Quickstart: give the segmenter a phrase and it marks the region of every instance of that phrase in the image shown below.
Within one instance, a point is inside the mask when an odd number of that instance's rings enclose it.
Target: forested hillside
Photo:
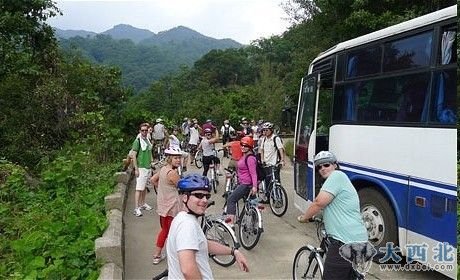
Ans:
[[[59,8],[50,0],[31,1],[21,0],[6,0],[0,4],[0,165],[0,279],[98,279],[98,268],[94,251],[94,239],[101,235],[105,227],[104,196],[112,191],[113,183],[110,175],[121,166],[120,161],[126,155],[140,123],[162,117],[168,125],[178,124],[183,117],[194,117],[202,121],[209,118],[220,124],[227,117],[234,123],[242,117],[271,120],[280,126],[282,109],[296,105],[300,80],[307,70],[308,65],[317,54],[337,43],[456,3],[452,0],[412,1],[343,1],[297,0],[286,1],[288,14],[293,24],[283,35],[254,41],[248,46],[238,49],[212,50],[188,66],[183,66],[173,71],[163,59],[168,53],[157,46],[138,46],[127,40],[116,41],[106,36],[99,36],[90,40],[79,38],[65,41],[66,51],[60,48],[51,27],[46,24],[46,19],[60,13]],[[138,68],[155,69],[165,68],[167,75],[160,76],[138,95],[124,86],[121,77],[131,70],[131,80],[141,80],[143,84],[152,74],[144,73]],[[67,51],[73,44],[84,46],[84,51]],[[141,51],[153,58],[144,62],[140,56]],[[111,67],[94,62],[110,61]]]
[[[211,50],[218,49],[238,48],[243,46],[232,39],[216,39],[208,37],[188,28],[181,26],[156,34],[148,30],[136,28],[129,25],[120,24],[100,34],[86,33],[84,31],[58,30],[56,34],[59,39],[60,47],[67,53],[80,55],[98,64],[118,66],[122,71],[123,84],[128,87],[132,87],[136,92],[147,89],[150,84],[164,76],[176,73],[182,66],[192,67],[193,63]],[[80,34],[85,36],[71,36],[68,34]]]

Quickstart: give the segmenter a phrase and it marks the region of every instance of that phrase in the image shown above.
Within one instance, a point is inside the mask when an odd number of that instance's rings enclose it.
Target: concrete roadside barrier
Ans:
[[[132,166],[123,172],[118,172],[114,174],[116,185],[113,193],[105,197],[105,209],[107,213],[108,226],[101,237],[95,240],[95,245],[96,259],[102,261],[103,265],[98,279],[102,280],[123,279],[124,275],[123,271],[124,267],[124,243],[123,220],[123,213],[125,208],[128,185],[132,177],[133,171]]]

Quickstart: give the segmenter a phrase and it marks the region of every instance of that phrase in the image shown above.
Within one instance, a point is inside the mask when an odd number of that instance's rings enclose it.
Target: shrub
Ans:
[[[285,151],[286,155],[287,156],[292,160],[293,160],[294,150],[294,141],[290,139],[291,140],[286,140],[284,144]]]
[[[64,153],[48,164],[41,174],[42,183],[37,188],[31,188],[26,182],[26,171],[21,167],[7,163],[0,163],[0,199],[0,278],[15,279],[31,278],[36,279],[97,279],[99,266],[95,259],[94,240],[101,235],[107,224],[104,209],[104,197],[113,190],[113,173],[117,170],[114,164],[102,166],[95,164],[90,153],[78,152],[68,154]]]

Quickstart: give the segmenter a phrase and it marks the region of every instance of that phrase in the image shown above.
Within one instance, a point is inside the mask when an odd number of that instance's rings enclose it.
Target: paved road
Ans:
[[[282,181],[289,194],[289,207],[287,213],[281,218],[274,216],[269,208],[264,210],[263,215],[264,232],[257,246],[250,251],[241,249],[249,261],[250,267],[250,273],[241,272],[235,265],[228,268],[221,267],[210,260],[215,279],[292,279],[292,262],[297,249],[307,243],[318,244],[314,224],[300,224],[295,220],[299,213],[293,204],[293,171],[292,166],[287,166],[281,171]],[[134,185],[130,185],[127,206],[124,216],[125,246],[125,279],[151,279],[153,275],[158,274],[166,268],[166,260],[157,265],[152,265],[151,257],[155,243],[156,235],[159,229],[159,220],[157,214],[153,211],[149,212],[145,211],[143,217],[135,217],[132,213],[132,207],[134,203]],[[383,272],[379,270],[378,266],[374,263],[366,279],[446,279],[440,274],[432,272]],[[211,198],[218,203],[208,210],[212,213],[218,213],[222,212],[223,199],[221,198],[222,188],[220,188],[217,194]],[[152,191],[147,197],[147,202],[155,208],[156,204],[156,196]],[[191,167],[189,173],[203,171]],[[224,177],[220,177],[221,187],[224,183]],[[223,163],[226,167],[226,159]]]

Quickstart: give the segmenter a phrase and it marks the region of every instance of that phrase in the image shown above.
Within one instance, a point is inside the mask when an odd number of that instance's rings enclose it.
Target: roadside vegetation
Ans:
[[[99,266],[95,259],[94,240],[101,235],[106,226],[104,196],[112,192],[114,187],[113,173],[119,169],[140,123],[162,117],[169,127],[180,122],[184,117],[195,117],[201,121],[210,118],[218,125],[228,117],[235,126],[241,117],[270,120],[280,126],[284,132],[291,132],[294,126],[280,112],[295,109],[300,81],[312,59],[321,51],[339,42],[456,3],[452,1],[384,1],[378,5],[371,1],[344,1],[296,0],[286,1],[286,7],[293,24],[283,35],[254,41],[251,45],[242,49],[211,51],[189,67],[183,66],[179,72],[165,76],[140,93],[122,86],[123,74],[118,67],[95,65],[76,53],[67,53],[59,49],[50,26],[46,25],[46,19],[61,13],[55,3],[50,0],[8,0],[0,3],[0,26],[2,33],[0,42],[0,279],[97,279]],[[288,142],[285,149],[292,158],[292,143]]]

